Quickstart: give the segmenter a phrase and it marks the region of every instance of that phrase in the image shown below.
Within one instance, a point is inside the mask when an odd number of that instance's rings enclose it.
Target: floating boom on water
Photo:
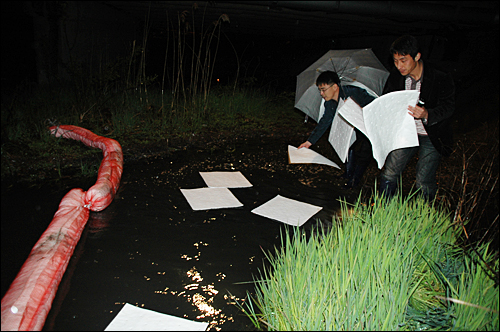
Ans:
[[[104,157],[99,168],[97,182],[86,192],[78,188],[73,189],[64,196],[52,221],[33,248],[28,258],[23,265],[1,302],[1,330],[42,330],[60,282],[89,217],[89,211],[102,211],[112,202],[119,187],[123,168],[123,156],[120,144],[115,140],[97,135],[86,129],[77,126],[64,125],[48,128],[54,136],[78,140],[91,147],[101,148]]]

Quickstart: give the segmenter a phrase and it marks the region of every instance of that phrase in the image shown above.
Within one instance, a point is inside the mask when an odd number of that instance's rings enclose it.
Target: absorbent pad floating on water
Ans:
[[[293,164],[296,163],[311,163],[322,164],[331,166],[341,169],[338,165],[332,161],[318,153],[308,148],[304,148],[298,149],[290,145],[288,147],[289,162]]]
[[[199,172],[204,180],[208,187],[234,188],[241,188],[252,187],[252,184],[245,178],[241,172],[237,171],[215,171],[213,172]]]
[[[165,314],[142,308],[126,303],[117,315],[105,329],[105,331],[205,331],[210,323],[207,322],[198,322]]]
[[[253,213],[275,220],[294,226],[301,226],[311,218],[315,214],[323,208],[288,198],[278,195],[276,197],[251,211]]]
[[[190,205],[193,210],[206,210],[210,209],[231,208],[240,207],[244,205],[233,195],[229,189],[225,188],[198,188],[196,189],[180,189],[182,193]]]

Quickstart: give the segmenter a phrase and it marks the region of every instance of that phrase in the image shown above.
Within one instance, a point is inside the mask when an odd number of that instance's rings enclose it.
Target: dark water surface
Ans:
[[[336,179],[343,171],[332,167],[320,165],[288,165],[287,143],[266,137],[250,141],[245,141],[214,153],[194,150],[179,151],[169,156],[125,162],[120,189],[115,199],[109,207],[100,213],[92,213],[60,286],[44,328],[48,330],[103,330],[113,319],[125,303],[192,320],[210,322],[211,330],[252,330],[254,325],[231,304],[230,293],[238,299],[244,298],[247,291],[254,293],[253,277],[258,277],[265,261],[265,253],[272,252],[281,242],[280,235],[288,226],[249,212],[278,195],[324,207],[300,229],[307,233],[319,219],[327,225],[340,207],[339,198],[345,194]],[[35,243],[49,224],[62,197],[74,186],[87,190],[96,181],[92,178],[89,182],[30,188],[2,183],[2,297]],[[179,189],[206,187],[199,171],[240,171],[254,186],[250,188],[229,189],[244,206],[239,208],[193,211]],[[318,146],[317,151],[329,157],[326,146],[324,151]]]

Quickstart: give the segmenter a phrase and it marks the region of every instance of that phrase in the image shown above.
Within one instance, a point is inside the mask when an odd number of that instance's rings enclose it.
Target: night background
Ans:
[[[133,40],[140,46],[147,34],[146,74],[161,77],[162,73],[169,33],[180,26],[192,35],[199,34],[222,15],[227,15],[222,23],[220,41],[213,78],[224,84],[234,80],[239,60],[241,78],[279,89],[294,91],[297,75],[330,49],[371,48],[387,69],[393,65],[387,50],[393,40],[403,34],[414,34],[419,40],[424,58],[453,74],[458,88],[466,88],[479,83],[498,71],[498,3],[494,1],[457,2],[435,1],[371,2],[367,1],[325,2],[262,1],[240,2],[223,1],[205,2],[167,1],[138,2],[130,1],[40,2],[7,1],[2,3],[2,39],[4,47],[2,54],[2,93],[20,84],[44,83],[68,79],[68,66],[71,61],[80,61],[97,68],[120,57],[130,56]],[[183,13],[185,21],[179,23],[178,16]]]
[[[499,52],[498,1],[46,1],[3,1],[1,5],[2,25],[1,96],[2,127],[2,297],[35,244],[49,224],[63,196],[72,188],[93,186],[103,153],[66,139],[57,140],[47,135],[46,128],[55,124],[74,124],[119,141],[124,151],[124,172],[116,200],[101,213],[92,213],[66,273],[44,330],[103,330],[124,302],[191,319],[200,313],[190,297],[198,288],[184,292],[183,287],[191,282],[186,273],[204,273],[201,286],[216,285],[220,293],[211,306],[225,309],[212,316],[215,330],[249,330],[250,323],[220,296],[229,289],[242,299],[253,286],[237,284],[252,279],[264,258],[263,252],[279,244],[280,224],[262,220],[246,211],[282,192],[324,207],[318,218],[329,222],[338,209],[338,196],[354,201],[362,189],[345,191],[337,169],[287,164],[285,146],[304,142],[315,125],[315,121],[304,122],[304,113],[292,107],[298,75],[329,50],[370,48],[389,71],[394,68],[388,47],[402,34],[412,34],[418,39],[423,59],[453,76],[456,90],[456,110],[452,120],[456,145],[453,155],[441,163],[439,176],[442,203],[469,222],[470,241],[492,239],[498,252],[498,101]],[[238,191],[245,210],[212,210],[205,214],[192,212],[177,188],[201,186],[198,170],[229,170],[241,169],[254,185],[254,191]],[[181,98],[194,92],[188,80],[199,73],[191,68],[192,51],[211,63],[201,64],[211,85],[209,111],[199,110]],[[361,188],[373,188],[380,169],[371,164]],[[326,157],[338,158],[324,136],[315,148]],[[415,181],[412,163],[404,181],[408,187]],[[246,99],[237,99],[234,87],[239,86]],[[164,94],[173,100],[170,108],[164,106]],[[251,98],[257,112],[244,108]],[[198,48],[200,41],[210,44],[209,48]],[[158,289],[171,287],[159,297]],[[203,258],[193,266],[203,251]],[[309,222],[303,229],[312,230]]]

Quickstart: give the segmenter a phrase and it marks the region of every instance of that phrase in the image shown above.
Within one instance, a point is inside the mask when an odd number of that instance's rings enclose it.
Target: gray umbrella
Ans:
[[[355,85],[363,88],[369,93],[375,96],[379,96],[381,94],[389,73],[372,51],[371,49],[354,49],[352,50],[331,50],[319,59],[297,76],[297,82],[295,102],[295,106],[317,122],[319,121],[320,108],[322,99],[315,84],[316,79],[320,73],[328,70],[337,72],[342,84],[347,85]]]

